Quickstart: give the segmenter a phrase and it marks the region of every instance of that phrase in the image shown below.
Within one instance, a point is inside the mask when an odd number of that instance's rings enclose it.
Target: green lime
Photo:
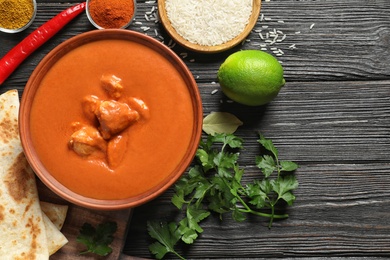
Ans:
[[[254,106],[263,105],[273,100],[278,94],[281,88],[285,83],[283,76],[283,68],[275,57],[265,52],[257,50],[243,50],[232,54],[222,63],[217,74],[220,85],[225,95],[234,101],[245,105]]]

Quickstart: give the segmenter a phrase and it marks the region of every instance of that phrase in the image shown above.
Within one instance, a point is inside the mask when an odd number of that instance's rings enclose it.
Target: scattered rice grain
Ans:
[[[259,33],[260,38],[263,40],[264,40],[264,38],[262,34],[263,33]]]
[[[296,44],[293,44],[288,47],[290,49],[295,49],[296,48]]]

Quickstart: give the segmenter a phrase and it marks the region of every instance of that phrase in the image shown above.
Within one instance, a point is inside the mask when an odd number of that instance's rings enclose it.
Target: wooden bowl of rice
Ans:
[[[192,1],[190,0],[158,0],[158,8],[161,22],[171,37],[179,44],[193,51],[204,53],[218,53],[229,49],[241,43],[249,34],[257,22],[260,12],[261,4],[261,0],[221,0],[217,1],[207,0]]]

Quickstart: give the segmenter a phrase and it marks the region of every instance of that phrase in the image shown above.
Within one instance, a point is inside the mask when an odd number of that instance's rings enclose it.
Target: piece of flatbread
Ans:
[[[49,254],[52,255],[69,242],[66,237],[59,231],[62,227],[64,223],[67,214],[68,206],[66,205],[60,205],[48,202],[40,201],[40,205],[42,212],[43,217],[45,226],[48,245]]]
[[[18,123],[19,101],[18,93],[15,89],[5,93],[0,96],[0,203],[0,256],[4,259],[48,259],[49,257],[45,227],[38,198],[38,194],[35,180],[35,176],[28,164],[23,152],[19,138]]]
[[[41,210],[35,178],[35,176],[24,155],[19,136],[18,123],[19,103],[19,99],[17,90],[10,90],[0,96],[0,235],[0,255],[1,259],[20,260],[25,259],[34,260],[47,259],[62,246],[67,243],[67,239]]]
[[[50,255],[54,254],[56,252],[66,244],[68,243],[68,241],[66,237],[61,233],[57,227],[48,217],[43,211],[42,214],[45,226],[47,241],[48,250]]]
[[[68,205],[62,205],[41,201],[40,204],[42,210],[51,221],[56,226],[58,230],[61,230],[64,224],[66,217],[68,209]]]

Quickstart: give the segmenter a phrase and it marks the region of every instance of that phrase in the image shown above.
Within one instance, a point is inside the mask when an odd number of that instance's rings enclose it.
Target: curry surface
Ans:
[[[156,51],[135,42],[111,39],[97,41],[85,44],[69,52],[56,62],[43,79],[35,96],[31,111],[30,122],[31,134],[34,147],[44,166],[58,181],[71,190],[83,196],[100,199],[121,199],[144,194],[160,184],[169,177],[182,159],[189,146],[192,133],[194,117],[190,94],[183,78],[171,63]],[[88,123],[81,106],[83,97],[93,94],[103,99],[109,98],[100,85],[100,76],[106,72],[120,77],[124,86],[124,95],[141,99],[146,103],[150,111],[150,118],[141,120],[127,129],[128,143],[124,159],[117,168],[111,169],[96,161],[88,160],[79,156],[68,147],[69,138],[73,131],[71,125],[75,121]]]

